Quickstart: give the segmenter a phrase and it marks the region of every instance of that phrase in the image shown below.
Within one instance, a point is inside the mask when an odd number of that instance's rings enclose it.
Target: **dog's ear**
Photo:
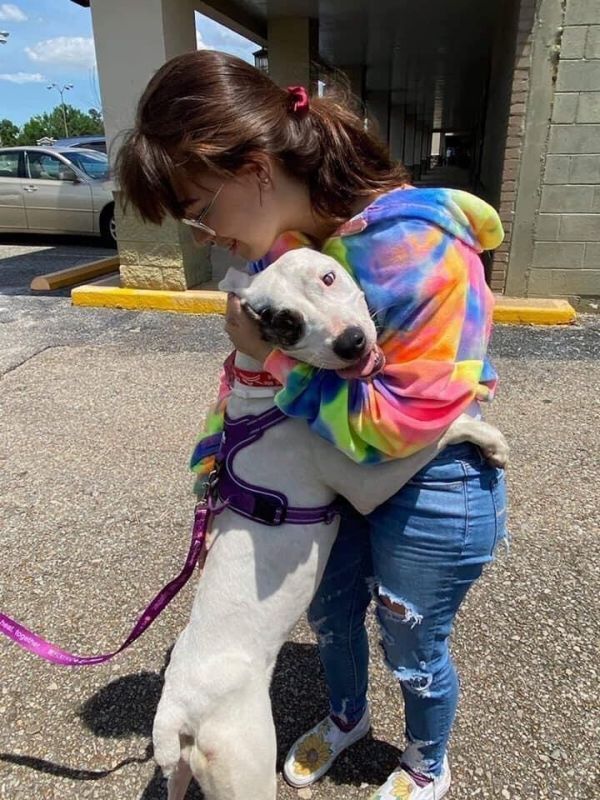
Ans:
[[[230,292],[239,295],[250,286],[253,277],[247,273],[235,268],[229,268],[224,278],[219,282],[218,287],[222,292]]]

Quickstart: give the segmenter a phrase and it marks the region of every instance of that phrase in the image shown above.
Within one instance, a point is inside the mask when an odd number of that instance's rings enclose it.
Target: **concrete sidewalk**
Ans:
[[[0,609],[67,649],[86,654],[114,649],[152,594],[179,570],[187,548],[192,506],[187,460],[207,404],[213,396],[218,367],[227,349],[220,318],[69,308],[67,297],[0,297],[0,517]],[[462,699],[451,751],[454,779],[451,799],[483,798],[589,800],[598,796],[598,644],[600,623],[598,495],[600,436],[600,318],[584,318],[570,329],[497,327],[492,351],[502,378],[501,395],[488,416],[508,435],[514,452],[510,472],[512,550],[508,559],[503,555],[471,594],[460,618],[453,644],[462,679]],[[188,587],[138,643],[108,666],[72,670],[49,665],[0,640],[0,798],[11,800],[161,800],[167,793],[150,757],[149,737],[167,651],[187,618],[194,587]],[[301,796],[321,800],[366,799],[395,765],[403,727],[399,689],[381,663],[375,627],[371,619],[373,736],[342,756],[329,776]],[[323,715],[327,707],[315,644],[305,622],[300,622],[282,653],[274,680],[273,695],[281,758],[294,738]],[[280,780],[280,800],[300,796]]]

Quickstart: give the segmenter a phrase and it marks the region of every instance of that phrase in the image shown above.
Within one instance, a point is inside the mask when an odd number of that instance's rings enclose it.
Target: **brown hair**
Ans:
[[[209,170],[224,176],[232,175],[245,166],[256,164],[267,154],[275,157],[289,174],[307,184],[314,212],[340,223],[350,217],[357,198],[392,189],[407,181],[408,175],[403,166],[392,161],[385,145],[364,129],[363,119],[351,109],[349,92],[311,98],[309,108],[293,111],[295,96],[278,86],[265,74],[238,58],[214,50],[201,50],[175,57],[160,68],[150,81],[139,102],[135,127],[127,133],[117,159],[117,175],[126,199],[134,205],[144,220],[160,224],[167,212],[177,218],[183,215],[173,185],[174,175],[182,168],[190,175]]]

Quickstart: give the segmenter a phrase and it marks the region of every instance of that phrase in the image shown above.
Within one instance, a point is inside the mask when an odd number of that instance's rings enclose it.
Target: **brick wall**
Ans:
[[[530,296],[600,296],[600,0],[566,0],[562,33],[557,42],[558,62],[553,107],[544,165],[538,211],[535,219],[533,260],[529,274],[527,289]]]
[[[520,168],[526,111],[529,94],[529,81],[533,30],[536,6],[536,0],[521,0],[517,25],[513,77],[510,102],[510,106],[504,153],[504,162],[499,202],[499,212],[505,231],[505,239],[502,245],[495,251],[491,276],[491,286],[494,292],[504,292],[511,245],[518,176]]]

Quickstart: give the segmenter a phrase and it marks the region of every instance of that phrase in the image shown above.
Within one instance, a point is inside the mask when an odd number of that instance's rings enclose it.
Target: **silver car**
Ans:
[[[116,245],[112,183],[109,178],[109,163],[106,155],[96,151],[77,148],[23,147],[0,148],[0,232],[24,232],[99,235],[110,245]]]

